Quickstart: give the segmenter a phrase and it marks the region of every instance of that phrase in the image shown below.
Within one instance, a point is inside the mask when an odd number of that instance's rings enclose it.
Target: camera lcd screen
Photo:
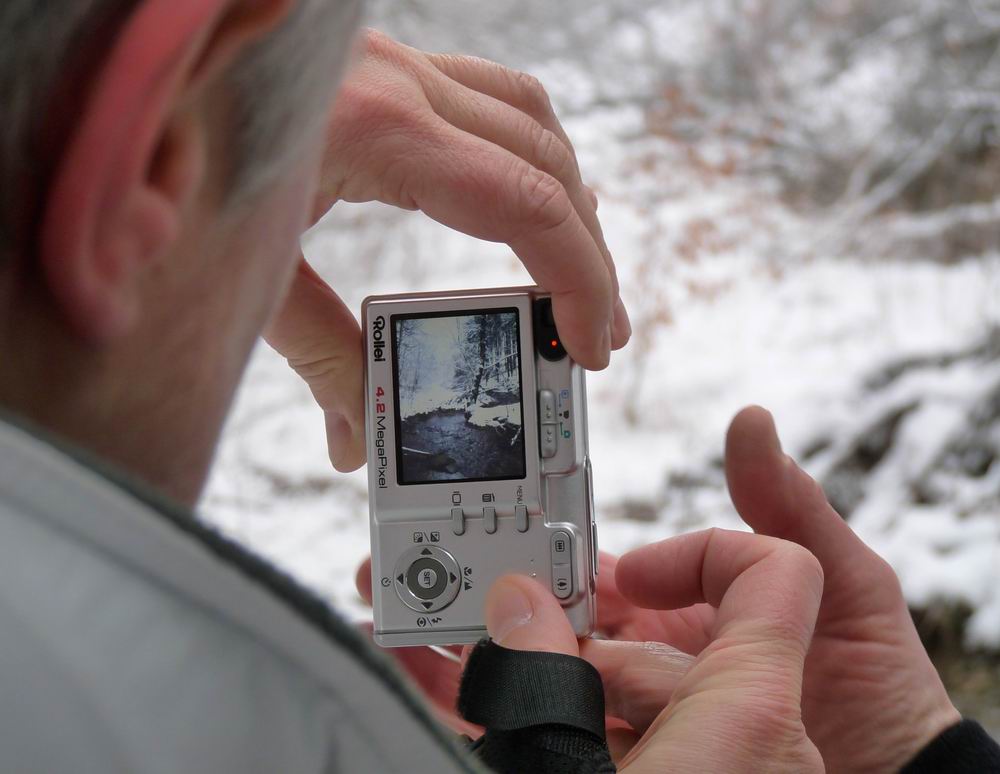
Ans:
[[[519,319],[516,308],[423,315],[393,315],[392,326],[398,483],[404,485],[431,483],[441,481],[478,481],[522,479],[526,474]]]

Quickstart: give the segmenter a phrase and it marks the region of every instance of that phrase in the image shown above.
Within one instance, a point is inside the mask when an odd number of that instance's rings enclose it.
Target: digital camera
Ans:
[[[508,573],[524,574],[544,584],[560,600],[578,636],[590,635],[596,620],[595,588],[598,556],[588,444],[584,370],[565,353],[554,321],[551,298],[535,287],[368,297],[362,307],[366,362],[366,413],[375,641],[383,647],[472,643],[486,636],[484,601],[492,582]]]

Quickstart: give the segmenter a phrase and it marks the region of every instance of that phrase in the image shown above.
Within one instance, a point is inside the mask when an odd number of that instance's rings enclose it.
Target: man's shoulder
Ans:
[[[60,755],[30,735],[40,716],[68,740],[78,736],[83,748],[102,751],[93,769],[158,770],[152,761],[165,755],[171,770],[222,770],[342,770],[364,768],[391,771],[407,769],[415,754],[434,759],[437,770],[461,770],[464,765],[402,682],[384,676],[392,670],[329,607],[280,572],[181,511],[158,507],[19,429],[0,424],[0,654],[0,684],[5,695],[24,696],[21,706],[5,702],[0,718],[0,759],[6,763],[59,763],[55,759],[11,760],[9,755]]]

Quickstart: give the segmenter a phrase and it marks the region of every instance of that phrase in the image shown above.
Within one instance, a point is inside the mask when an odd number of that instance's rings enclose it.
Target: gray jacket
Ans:
[[[281,774],[303,772],[466,772],[480,770],[433,720],[384,655],[375,651],[326,606],[274,570],[184,514],[156,504],[136,490],[120,486],[73,457],[21,429],[0,422],[0,771],[4,774],[78,774],[224,772]]]

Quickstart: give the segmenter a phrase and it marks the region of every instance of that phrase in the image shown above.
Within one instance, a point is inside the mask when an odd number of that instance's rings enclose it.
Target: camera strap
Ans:
[[[569,726],[605,739],[605,702],[603,686],[600,675],[594,667],[581,658],[554,653],[511,650],[484,639],[472,650],[461,682],[458,704],[459,713],[468,721],[493,730],[508,731],[549,724]]]
[[[522,774],[529,771],[543,771],[549,774],[613,774],[616,770],[605,740],[605,702],[602,681],[596,669],[582,659],[561,654],[509,650],[490,641],[482,641],[472,651],[460,686],[458,712],[467,720],[485,727],[485,734],[470,748],[491,770],[500,774]]]

